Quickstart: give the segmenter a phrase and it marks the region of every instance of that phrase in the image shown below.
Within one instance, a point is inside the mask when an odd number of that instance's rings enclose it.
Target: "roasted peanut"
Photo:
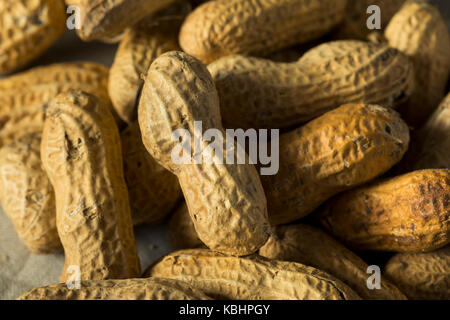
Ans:
[[[386,30],[385,36],[390,46],[410,56],[414,64],[416,83],[416,89],[408,102],[398,110],[411,126],[420,127],[435,110],[445,94],[445,89],[450,69],[450,36],[445,22],[436,8],[422,1],[417,0],[407,2],[397,14],[393,17]]]
[[[124,167],[124,173],[129,193],[130,203],[133,222],[136,225],[145,223],[150,224],[160,223],[174,208],[182,196],[182,192],[176,176],[157,163],[144,147],[142,140],[138,123],[136,122],[121,133]]]
[[[298,263],[277,261],[265,259],[257,255],[246,257],[235,257],[227,256],[204,249],[194,249],[178,251],[167,256],[158,261],[145,272],[143,276],[161,277],[180,280],[186,282],[193,288],[201,290],[207,295],[215,299],[249,300],[351,300],[360,298],[350,288],[339,280],[319,270]]]
[[[297,129],[281,135],[279,143],[279,172],[275,175],[261,177],[267,200],[271,225],[282,224],[297,220],[312,212],[329,198],[338,193],[369,181],[388,170],[401,159],[408,147],[409,139],[409,131],[407,126],[394,110],[375,105],[349,104],[333,110]]]
[[[330,274],[341,280],[351,288],[364,299],[406,299],[406,297],[394,286],[383,278],[380,284],[382,288],[375,290],[369,290],[367,286],[367,271],[368,265],[360,258],[355,254],[321,230],[312,226],[299,224],[300,225],[279,226],[274,229],[273,235],[265,245],[259,250],[259,254],[264,257],[271,259],[296,262],[317,268]]]
[[[64,32],[66,17],[64,3],[62,0],[37,0],[33,1],[23,0],[2,0],[0,3],[1,38],[0,43],[0,74],[10,73],[24,67],[33,60],[44,53]]]
[[[239,56],[228,56],[208,65],[219,93],[222,117],[226,126],[242,128],[284,128],[303,123],[345,103],[372,103],[390,106],[394,106],[404,101],[411,94],[414,87],[414,75],[411,61],[403,54],[383,44],[368,43],[360,41],[338,41],[323,44],[308,51],[297,63],[277,63],[262,59]]]
[[[80,281],[80,289],[70,290],[66,284],[57,284],[30,290],[19,297],[18,300],[209,300],[209,298],[199,290],[191,288],[186,284],[180,281],[167,279],[151,278],[147,279],[106,280],[88,281]]]
[[[319,220],[326,229],[349,246],[358,250],[378,250],[404,252],[422,252],[434,250],[444,246],[450,242],[450,220],[448,219],[450,211],[450,171],[446,169],[416,171],[400,176],[380,181],[372,184],[346,193],[331,201],[318,216]]]
[[[178,52],[170,52],[162,55],[153,62],[147,74],[139,105],[139,122],[144,144],[151,155],[162,165],[177,175],[199,238],[212,250],[233,255],[246,255],[257,251],[268,239],[270,228],[267,216],[266,198],[257,172],[253,165],[221,164],[214,161],[204,161],[197,165],[192,154],[186,155],[192,160],[190,164],[175,164],[171,155],[178,143],[172,140],[172,133],[178,129],[186,129],[194,138],[195,134],[194,121],[201,121],[203,130],[214,128],[223,131],[219,108],[219,101],[212,78],[205,66],[195,59],[184,53]],[[200,144],[207,149],[208,143],[201,138]]]
[[[195,248],[203,246],[203,242],[199,239],[193,222],[189,214],[189,211],[186,203],[182,203],[176,210],[170,219],[167,231],[168,241],[171,247],[175,249],[184,249]]]
[[[42,136],[41,155],[44,167],[54,188],[57,212],[57,228],[65,253],[65,265],[61,279],[63,283],[68,276],[67,269],[71,266],[79,266],[81,280],[94,280],[132,278],[140,275],[140,266],[133,231],[129,204],[128,193],[123,175],[123,168],[120,139],[118,130],[110,111],[94,96],[78,91],[72,91],[57,96],[49,106]]]
[[[303,43],[320,37],[328,32],[343,19],[346,4],[346,0],[280,0],[276,1],[268,0],[218,0],[208,2],[195,9],[187,18],[180,31],[180,44],[184,51],[205,63],[209,63],[221,57],[232,54],[267,55],[280,49],[288,47],[297,43]],[[333,10],[328,9],[332,6]]]
[[[36,253],[49,253],[62,250],[56,226],[56,211],[53,187],[42,167],[40,153],[41,133],[32,133],[23,136],[0,150],[0,200],[4,211],[12,221],[20,238],[30,251]]]

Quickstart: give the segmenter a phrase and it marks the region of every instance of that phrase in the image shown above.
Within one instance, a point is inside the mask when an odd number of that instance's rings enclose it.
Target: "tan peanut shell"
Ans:
[[[41,132],[26,134],[0,150],[0,199],[3,210],[11,220],[20,238],[30,251],[36,253],[50,253],[62,250],[56,226],[56,208],[53,188],[42,166],[40,154]]]
[[[278,63],[263,59],[240,56],[231,56],[223,58],[209,65],[208,68],[212,75],[219,93],[223,121],[228,126],[242,128],[284,128],[303,123],[345,103],[372,103],[390,106],[398,105],[411,95],[414,85],[414,75],[411,61],[403,54],[383,44],[377,44],[359,41],[336,41],[323,44],[310,50],[295,63]]]
[[[279,226],[275,228],[273,235],[269,240],[259,251],[260,255],[269,259],[296,262],[311,266],[328,273],[341,280],[356,292],[362,299],[377,300],[398,300],[407,298],[398,289],[386,280],[382,279],[380,284],[382,288],[374,290],[368,289],[367,284],[368,275],[367,272],[368,265],[359,257],[344,246],[321,230],[312,226],[302,224],[294,225]]]
[[[180,280],[187,283],[193,288],[201,290],[207,295],[214,299],[241,300],[350,300],[359,299],[359,296],[346,285],[339,280],[319,270],[298,263],[269,260],[256,255],[245,257],[235,257],[227,256],[204,249],[181,250],[164,257],[146,270],[143,276],[160,277]]]
[[[198,290],[191,288],[186,284],[180,281],[168,279],[150,278],[146,279],[105,280],[89,281],[80,281],[80,289],[69,289],[66,284],[57,284],[31,290],[21,295],[17,300],[210,300],[205,294]]]
[[[403,252],[422,252],[434,250],[444,246],[450,242],[450,201],[450,171],[446,169],[415,171],[407,174],[383,180],[338,196],[327,205],[318,217],[323,226],[331,233],[350,247],[359,250],[377,250]]]
[[[177,177],[156,162],[148,152],[143,144],[138,123],[135,122],[121,133],[124,167],[124,175],[128,187],[132,217],[134,225],[145,224],[153,224],[160,223],[174,208],[182,196],[182,192]]]
[[[65,251],[65,265],[60,282],[65,282],[73,266],[80,267],[80,280],[94,280],[132,278],[140,275],[140,268],[134,236],[127,189],[124,178],[120,137],[115,121],[107,107],[102,104],[100,100],[91,95],[78,91],[73,91],[56,96],[48,108],[41,145],[41,155],[44,167],[55,190],[58,232]]]
[[[66,4],[70,6],[76,6],[80,8],[81,18],[81,28],[77,30],[77,33],[82,40],[87,41],[96,40],[115,36],[136,23],[140,20],[173,3],[176,0],[65,0]]]
[[[207,2],[196,9],[188,16],[180,32],[180,44],[184,51],[205,63],[209,63],[221,57],[233,54],[265,55],[298,43],[303,43],[320,37],[328,32],[343,19],[347,0],[217,0]]]
[[[144,82],[141,76],[145,74],[153,61],[164,52],[166,52],[179,49],[178,42],[178,31],[182,21],[182,16],[172,18],[155,15],[145,19],[132,28],[126,31],[117,51],[111,70],[109,80],[109,93],[113,104],[116,111],[122,120],[129,123],[137,119],[137,114],[136,107],[138,102],[138,98]]]
[[[275,225],[288,223],[299,219],[312,212],[328,199],[334,195],[369,181],[385,172],[397,163],[402,157],[408,148],[409,140],[409,130],[406,124],[394,110],[376,105],[352,104],[347,104],[331,111],[297,129],[281,135],[279,143],[279,172],[275,175],[260,176],[263,184],[267,199],[270,223]]]
[[[183,202],[175,211],[169,221],[167,229],[167,234],[169,245],[174,249],[187,249],[200,247],[204,245],[202,241],[198,237],[194,224],[189,213],[187,205]]]
[[[0,80],[0,147],[5,145],[13,141],[22,135],[34,132],[42,131],[45,118],[45,111],[52,99],[60,93],[72,89],[79,89],[97,96],[106,104],[110,104],[107,91],[108,75],[108,68],[100,64],[88,62],[78,62],[74,63],[60,63],[42,67],[37,67],[25,72]]]
[[[246,255],[257,251],[267,240],[270,230],[267,215],[266,198],[257,172],[253,165],[210,163],[206,160],[199,164],[195,164],[193,154],[186,154],[192,164],[176,164],[172,158],[173,149],[180,144],[172,139],[173,132],[178,129],[185,129],[194,137],[194,121],[201,121],[203,132],[212,128],[217,129],[224,133],[222,126],[219,108],[219,101],[212,78],[205,66],[194,58],[184,53],[175,51],[163,54],[152,63],[146,78],[139,105],[139,122],[144,144],[151,155],[162,165],[177,175],[192,218],[199,237],[210,249],[232,255]],[[203,139],[199,139],[203,151],[209,144]],[[235,147],[234,156],[238,152]]]
[[[1,30],[0,33],[0,74],[4,74],[12,72],[24,67],[33,60],[41,55],[62,35],[65,30],[66,24],[66,17],[64,4],[63,0],[36,0],[32,1],[26,0],[3,0],[1,4],[0,11]]]
[[[445,22],[436,8],[422,1],[408,1],[397,14],[393,17],[386,30],[385,36],[390,46],[410,56],[414,64],[416,83],[416,89],[411,98],[400,110],[403,117],[410,125],[417,127],[423,124],[438,106],[445,94],[445,89],[450,70],[450,36]]]
[[[428,300],[450,300],[450,247],[448,246],[431,252],[423,253],[400,253],[391,258],[385,267],[385,274],[411,299]]]

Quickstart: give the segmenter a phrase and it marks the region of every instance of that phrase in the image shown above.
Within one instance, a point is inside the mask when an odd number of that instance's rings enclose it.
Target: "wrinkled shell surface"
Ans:
[[[167,230],[168,241],[170,245],[173,249],[187,249],[200,247],[204,245],[202,241],[198,237],[195,227],[190,215],[186,203],[182,203],[176,210],[170,219]]]

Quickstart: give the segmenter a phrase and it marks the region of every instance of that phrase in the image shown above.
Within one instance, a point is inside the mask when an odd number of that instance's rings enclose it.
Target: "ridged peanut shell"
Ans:
[[[0,80],[0,147],[13,141],[22,135],[33,132],[42,131],[45,118],[45,112],[51,100],[60,93],[73,89],[78,89],[95,95],[102,100],[106,104],[110,105],[107,89],[108,77],[109,69],[100,64],[88,62],[76,62],[72,63],[60,63],[42,67],[37,67],[25,72],[14,75],[4,79]]]
[[[276,1],[268,0],[218,0],[207,2],[194,10],[185,21],[180,32],[180,44],[184,51],[205,63],[209,63],[221,57],[233,54],[260,55],[266,55],[276,51],[293,45],[297,43],[303,43],[320,37],[328,32],[343,19],[345,12],[346,0],[280,0]],[[333,6],[333,10],[328,9]]]
[[[147,279],[106,280],[88,281],[80,281],[80,289],[69,289],[66,284],[57,284],[31,290],[21,295],[17,300],[210,300],[207,296],[200,291],[189,287],[188,285],[180,281],[168,279],[149,278]]]
[[[417,127],[421,126],[437,107],[445,94],[445,89],[450,70],[450,36],[445,22],[437,8],[422,1],[408,1],[392,19],[385,32],[385,36],[390,46],[397,49],[410,57],[414,64],[416,83],[416,88],[411,98],[400,110],[401,114],[410,125]]]
[[[328,231],[350,247],[359,250],[376,250],[400,252],[422,252],[431,251],[447,245],[450,241],[450,173],[449,169],[436,169],[432,170],[422,170],[383,180],[338,196],[329,203],[318,216],[319,220]]]
[[[80,38],[85,41],[97,40],[114,36],[122,32],[128,27],[133,25],[142,19],[173,3],[176,0],[65,0],[67,5],[79,6],[81,13],[81,27],[77,32]]]
[[[80,91],[72,91],[58,95],[48,108],[42,137],[41,154],[43,165],[55,190],[57,214],[57,228],[65,253],[65,264],[61,279],[63,283],[70,275],[66,272],[70,266],[78,266],[80,270],[80,280],[95,280],[133,278],[140,276],[140,268],[134,236],[127,188],[124,180],[121,143],[117,126],[109,110],[96,97]]]
[[[40,154],[41,132],[26,134],[0,150],[0,200],[3,210],[13,223],[19,237],[31,252],[38,253],[50,253],[62,250],[56,226],[56,208],[53,188],[42,166]]]
[[[202,241],[198,237],[194,224],[188,210],[186,203],[182,203],[175,211],[169,221],[167,229],[167,234],[169,245],[174,249],[185,249],[196,248],[200,247],[204,245]]]
[[[450,246],[432,252],[422,253],[403,253],[397,254],[389,260],[385,268],[385,273],[410,299],[425,300],[450,300]]]
[[[33,60],[41,55],[64,33],[66,25],[66,19],[65,8],[63,0],[2,0],[0,4],[0,74],[4,74],[12,72],[24,67]]]
[[[274,228],[273,236],[269,240],[259,251],[260,255],[269,259],[296,262],[311,266],[328,273],[341,280],[356,292],[362,299],[377,300],[403,300],[407,298],[393,285],[383,278],[380,284],[382,288],[373,290],[368,289],[367,284],[367,280],[369,276],[367,272],[368,265],[358,256],[323,231],[315,227],[302,224],[294,225],[278,226]]]
[[[210,249],[232,255],[246,255],[257,251],[268,239],[270,228],[267,216],[266,198],[257,172],[252,164],[231,164],[217,163],[217,157],[209,161],[205,160],[200,164],[196,164],[192,153],[187,155],[188,164],[177,164],[172,160],[173,150],[180,144],[171,138],[176,129],[186,129],[192,138],[195,134],[195,121],[201,121],[203,133],[209,129],[217,129],[225,136],[221,121],[218,98],[211,75],[203,64],[185,53],[173,51],[162,55],[153,62],[147,74],[139,105],[139,122],[144,144],[149,153],[161,164],[177,176],[199,237]],[[209,147],[209,142],[199,138],[202,151]],[[233,156],[237,155],[236,147]]]
[[[298,263],[269,260],[256,255],[245,257],[235,257],[227,256],[204,249],[193,249],[174,252],[164,257],[146,270],[143,276],[152,277],[161,277],[183,281],[187,283],[193,288],[201,290],[207,295],[214,299],[241,300],[352,300],[360,298],[350,288],[339,280],[319,270]]]
[[[328,199],[336,194],[367,182],[387,171],[397,163],[403,156],[408,148],[409,140],[409,130],[406,124],[394,110],[376,105],[352,104],[347,104],[329,112],[297,129],[281,135],[279,143],[279,172],[274,175],[261,176],[263,185],[267,199],[270,223],[275,225],[288,223],[299,219],[312,212]]]
[[[177,177],[167,170],[154,160],[152,156],[148,153],[143,144],[138,123],[135,122],[121,133],[124,167],[124,174],[128,189],[132,216],[134,225],[145,224],[156,224],[161,222],[174,208],[182,196],[182,192]]]
[[[412,64],[407,56],[385,45],[359,41],[335,41],[320,45],[310,50],[295,63],[278,63],[267,60],[236,55],[223,58],[209,65],[208,68],[212,75],[219,93],[222,117],[226,126],[241,128],[284,128],[306,122],[345,103],[371,103],[389,106],[395,106],[405,101],[411,94],[414,87],[414,74]]]

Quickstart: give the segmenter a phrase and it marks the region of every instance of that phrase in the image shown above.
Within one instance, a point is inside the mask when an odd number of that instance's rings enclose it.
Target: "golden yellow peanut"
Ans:
[[[415,171],[404,175],[386,179],[358,189],[350,191],[337,197],[327,205],[318,217],[323,226],[332,234],[349,246],[357,250],[377,250],[401,252],[424,252],[434,250],[444,246],[450,242],[450,220],[448,219],[450,211],[450,171],[446,169]]]
[[[270,223],[275,225],[288,223],[299,219],[312,212],[328,199],[336,194],[367,182],[385,172],[401,160],[408,147],[409,141],[409,131],[407,126],[397,113],[391,109],[375,105],[353,104],[347,104],[331,111],[297,129],[281,135],[279,143],[279,172],[275,175],[261,177],[267,199]]]
[[[4,211],[12,221],[20,238],[30,251],[36,253],[50,253],[62,250],[56,226],[56,213],[55,200],[53,188],[42,166],[40,154],[41,132],[26,134],[0,150],[0,200]]]
[[[381,289],[369,290],[367,286],[367,280],[369,276],[367,272],[368,265],[358,256],[321,230],[312,226],[302,224],[294,225],[279,226],[274,229],[273,235],[265,245],[259,249],[259,254],[264,257],[275,260],[289,261],[301,263],[329,273],[345,283],[364,299],[377,300],[383,300],[387,299],[391,300],[406,299],[406,297],[394,286],[383,278],[381,281]]]
[[[189,214],[189,211],[186,203],[182,203],[176,210],[170,219],[167,229],[167,233],[169,245],[174,249],[184,249],[195,248],[204,246],[203,242],[199,239],[193,222]]]
[[[144,276],[151,277],[160,277],[180,280],[187,283],[193,288],[200,290],[213,299],[241,300],[350,300],[359,299],[359,296],[346,285],[339,280],[319,270],[298,263],[269,260],[256,255],[252,255],[248,257],[235,257],[227,256],[204,249],[181,250],[164,257],[145,271]]]
[[[177,177],[156,162],[148,152],[143,144],[138,123],[135,122],[125,130],[121,132],[125,179],[128,187],[132,217],[135,225],[147,223],[148,224],[156,224],[161,222],[174,208],[182,196],[182,192]]]
[[[408,1],[392,19],[385,32],[385,36],[390,46],[397,49],[410,57],[414,64],[416,83],[416,89],[411,98],[400,110],[403,117],[411,126],[420,127],[438,106],[445,94],[445,89],[450,69],[450,36],[445,22],[436,8],[422,1]]]
[[[176,0],[64,0],[68,6],[76,6],[80,9],[81,17],[81,28],[77,30],[77,33],[82,40],[87,41],[96,40],[115,36],[145,17],[173,3]]]
[[[246,255],[257,251],[267,240],[270,230],[267,215],[266,198],[256,169],[250,164],[229,164],[217,163],[217,154],[211,162],[206,160],[197,165],[194,160],[195,155],[186,152],[190,164],[176,164],[172,158],[174,148],[179,146],[178,142],[172,140],[172,134],[178,129],[186,129],[193,138],[195,134],[194,121],[201,121],[203,132],[212,128],[217,129],[224,133],[221,122],[218,97],[212,78],[205,66],[185,53],[173,51],[162,55],[153,62],[148,72],[140,101],[138,113],[140,127],[144,144],[149,153],[162,165],[177,175],[192,218],[199,237],[210,249],[232,255]],[[202,150],[206,149],[210,143],[200,138]],[[233,156],[238,153],[235,147]]]
[[[412,64],[404,54],[385,45],[359,41],[336,41],[323,44],[310,50],[295,63],[278,63],[263,59],[240,56],[231,56],[223,58],[209,65],[208,68],[212,75],[219,93],[222,117],[226,126],[242,128],[284,128],[303,123],[345,103],[373,103],[388,106],[396,106],[410,96],[414,87],[414,74]]]
[[[104,103],[109,105],[109,101],[107,89],[108,77],[108,68],[99,64],[88,62],[77,62],[75,63],[60,63],[42,67],[37,67],[25,72],[0,80],[0,147],[5,145],[13,141],[22,135],[29,133],[42,131],[45,118],[45,111],[52,99],[57,95],[70,89],[79,89],[99,97]]]
[[[140,92],[144,83],[142,77],[147,71],[153,61],[164,52],[166,52],[179,49],[178,42],[178,32],[184,17],[185,13],[182,8],[175,8],[171,11],[178,10],[179,12],[173,12],[174,16],[169,16],[161,14],[157,14],[144,19],[135,26],[126,31],[117,51],[111,70],[109,80],[109,92],[112,102],[117,113],[123,121],[130,123],[138,118],[136,108]]]
[[[17,300],[209,300],[210,298],[200,291],[192,288],[186,284],[180,281],[168,279],[150,278],[146,279],[107,280],[80,281],[80,289],[69,289],[66,284],[57,284],[31,290],[21,295]]]
[[[389,277],[410,299],[429,300],[450,300],[450,246],[435,251],[426,253],[403,253],[397,254],[389,260],[385,268],[386,277]]]
[[[91,95],[77,91],[57,95],[48,108],[42,139],[41,154],[43,165],[55,190],[58,232],[65,251],[65,265],[61,279],[62,283],[70,276],[71,266],[80,267],[80,280],[94,280],[132,278],[140,276],[140,268],[134,236],[129,204],[128,193],[123,174],[122,150],[118,129],[113,117],[107,107],[102,104],[100,100]]]
[[[0,0],[0,19],[1,23],[0,40],[0,74],[4,74],[12,72],[24,67],[33,60],[43,54],[64,32],[66,25],[66,17],[64,3],[62,0],[36,0],[32,1],[26,0]]]
[[[221,57],[233,54],[266,55],[276,51],[293,45],[297,43],[303,43],[320,37],[327,33],[343,19],[345,11],[346,0],[280,0],[276,1],[268,0],[217,0],[207,2],[194,10],[187,18],[180,32],[180,44],[184,51],[205,63],[209,63]]]

